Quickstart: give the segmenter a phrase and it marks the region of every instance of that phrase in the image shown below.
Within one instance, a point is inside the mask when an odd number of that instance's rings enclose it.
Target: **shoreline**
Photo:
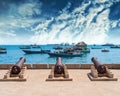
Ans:
[[[25,64],[26,67],[27,65],[27,69],[51,69],[51,67],[55,64]],[[89,69],[92,67],[90,66],[94,64],[65,64],[67,67],[67,69]],[[106,66],[110,69],[120,69],[120,64],[103,64]],[[10,67],[14,65],[15,64],[0,64],[0,69],[9,69]]]

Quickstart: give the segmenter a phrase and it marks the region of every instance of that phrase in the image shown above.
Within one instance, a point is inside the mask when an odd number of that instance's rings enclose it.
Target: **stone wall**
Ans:
[[[55,65],[53,64],[25,64],[25,67],[26,65],[28,69],[51,69],[51,66]],[[90,69],[90,66],[93,64],[66,64],[67,68],[70,69]],[[103,64],[109,67],[107,68],[114,69],[120,69],[120,64]],[[0,64],[0,69],[6,69],[10,68],[13,64]]]

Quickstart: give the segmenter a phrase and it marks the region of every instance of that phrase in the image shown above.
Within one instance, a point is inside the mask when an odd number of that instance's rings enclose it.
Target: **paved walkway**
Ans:
[[[61,81],[47,82],[45,81],[48,76],[50,72],[50,70],[45,69],[41,69],[37,70],[27,70],[28,78],[26,82],[0,82],[0,96],[120,96],[120,70],[111,70],[114,75],[114,76],[118,78],[118,81],[90,81],[88,77],[87,78],[87,73],[91,72],[89,71],[91,70],[68,70],[69,73],[71,78],[73,78],[73,81]],[[7,70],[0,70],[0,77],[3,77],[3,74],[5,74]]]

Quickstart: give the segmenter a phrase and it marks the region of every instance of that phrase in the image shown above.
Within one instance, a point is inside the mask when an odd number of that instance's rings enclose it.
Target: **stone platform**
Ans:
[[[115,69],[111,69],[111,70],[114,75],[114,76],[118,78],[118,81],[97,81],[93,82],[89,79],[87,75],[90,71],[90,69],[68,69],[70,77],[73,78],[73,81],[61,81],[47,82],[45,81],[48,76],[50,72],[50,69],[29,69],[27,70],[28,78],[26,82],[0,82],[0,94],[3,96],[120,96],[120,90],[119,92],[120,86],[120,70]],[[1,77],[5,74],[7,70],[2,70],[4,69],[0,70],[0,77]]]

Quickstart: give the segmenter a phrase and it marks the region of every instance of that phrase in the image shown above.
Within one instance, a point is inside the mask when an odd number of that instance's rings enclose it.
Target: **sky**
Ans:
[[[119,12],[120,6],[120,0],[1,0],[0,3],[0,43],[1,45],[6,44],[46,44],[67,43],[76,43],[82,41],[86,42],[88,44],[102,44],[109,43],[120,44],[120,10]]]

